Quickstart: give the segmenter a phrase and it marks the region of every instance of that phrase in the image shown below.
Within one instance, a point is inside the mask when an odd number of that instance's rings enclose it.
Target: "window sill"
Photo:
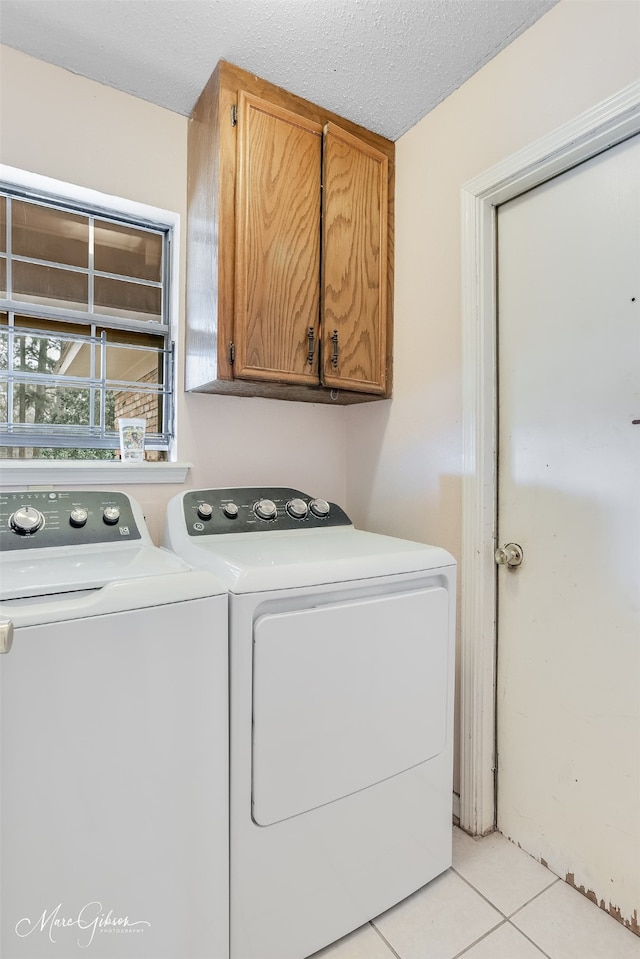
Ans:
[[[124,486],[134,484],[179,484],[184,483],[191,465],[190,463],[152,463],[126,464],[119,462],[98,461],[42,460],[21,461],[17,460],[2,460],[0,464],[0,486],[6,487],[77,486],[93,485],[116,486]]]

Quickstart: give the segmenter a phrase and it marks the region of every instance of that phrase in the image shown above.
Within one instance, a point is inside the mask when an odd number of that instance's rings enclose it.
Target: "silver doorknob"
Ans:
[[[499,565],[503,565],[512,568],[520,566],[523,561],[523,549],[517,544],[513,543],[509,543],[502,547],[497,548],[495,552],[495,562]]]

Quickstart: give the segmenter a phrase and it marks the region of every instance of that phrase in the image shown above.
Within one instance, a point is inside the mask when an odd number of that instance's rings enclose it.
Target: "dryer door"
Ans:
[[[449,596],[445,587],[432,587],[260,616],[254,623],[253,746],[253,818],[259,825],[269,825],[331,802],[400,773],[437,755],[445,746],[448,690],[449,622]]]

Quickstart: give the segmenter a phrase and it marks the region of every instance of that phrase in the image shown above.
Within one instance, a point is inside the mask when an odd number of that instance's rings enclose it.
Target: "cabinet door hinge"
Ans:
[[[235,344],[231,341],[229,351],[230,363],[233,364],[235,359]]]
[[[233,104],[231,107],[231,124],[234,128],[237,124],[237,105]]]

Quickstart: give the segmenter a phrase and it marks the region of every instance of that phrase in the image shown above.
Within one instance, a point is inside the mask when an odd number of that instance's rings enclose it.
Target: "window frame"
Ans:
[[[171,395],[171,416],[164,431],[168,438],[167,463],[142,463],[145,470],[152,469],[159,474],[167,470],[158,469],[176,463],[177,369],[177,332],[179,312],[180,246],[180,215],[175,212],[5,165],[0,163],[0,184],[6,189],[43,202],[78,208],[79,212],[122,221],[133,226],[137,224],[166,232],[166,245],[167,263],[163,278],[166,296],[166,323],[157,325],[167,330],[167,345],[171,350],[173,359],[168,364],[167,386]],[[45,462],[50,465],[57,461],[36,459],[7,460],[2,458],[0,465],[4,471],[9,466],[9,473],[17,472],[10,465],[19,463],[20,469],[30,470],[38,464],[37,473],[46,473]],[[62,460],[56,462],[65,464],[65,474],[72,475],[74,465],[88,461]],[[126,465],[106,460],[92,462],[94,466],[121,467]],[[28,437],[17,434],[15,445],[29,445]],[[94,323],[115,318],[95,314]],[[25,314],[31,309],[26,301],[23,305]],[[51,472],[60,476],[60,467]],[[78,473],[87,475],[86,467]],[[180,473],[186,464],[180,464]],[[55,314],[56,309],[52,308],[50,313]],[[52,446],[56,445],[52,436]]]

